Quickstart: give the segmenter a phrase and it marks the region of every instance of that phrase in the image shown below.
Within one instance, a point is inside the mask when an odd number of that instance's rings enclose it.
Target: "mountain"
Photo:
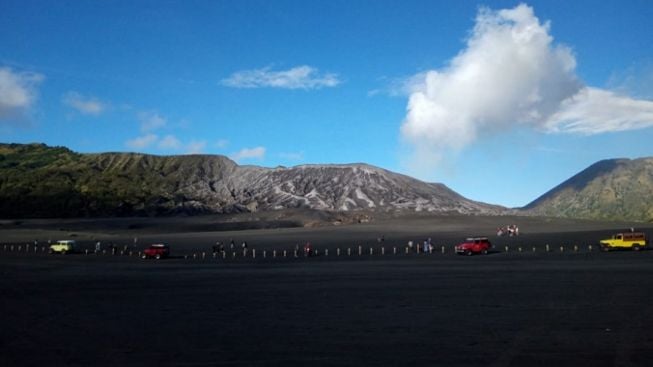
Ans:
[[[500,214],[506,208],[472,201],[461,196],[442,184],[424,182],[366,164],[320,165],[269,168],[239,165],[224,156],[208,155],[159,156],[130,153],[79,154],[63,147],[51,147],[41,144],[0,144],[0,217],[59,217],[161,215],[269,211],[292,208],[339,212],[371,211],[376,212],[420,212],[474,214]]]
[[[546,193],[523,208],[522,211],[530,214],[579,218],[618,220],[653,221],[653,158],[631,159],[615,159],[599,161]]]

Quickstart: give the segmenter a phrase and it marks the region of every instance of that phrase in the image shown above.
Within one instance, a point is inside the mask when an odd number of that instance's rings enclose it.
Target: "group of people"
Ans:
[[[306,256],[310,256],[314,255],[313,247],[310,242],[306,242],[302,247],[298,244],[295,245],[295,257],[302,253]],[[212,252],[221,254],[225,252],[226,248],[224,243],[218,240],[212,247]],[[234,240],[230,239],[229,244],[229,248],[232,252],[236,248],[236,244]],[[248,250],[248,245],[246,241],[243,241],[240,246],[243,252]]]
[[[508,225],[503,227],[497,228],[497,236],[502,236],[507,235],[512,237],[513,236],[518,236],[519,234],[519,227],[515,224],[511,224],[513,225]]]
[[[414,248],[418,251],[420,251],[420,247],[422,252],[431,252],[433,248],[432,240],[430,237],[426,239],[420,244],[419,242],[414,243],[412,240],[407,243],[409,249],[411,250]]]
[[[114,242],[110,242],[105,246],[100,242],[102,241],[97,241],[95,244],[94,252],[99,253],[103,250],[107,250],[110,252],[114,253],[119,250],[119,248]],[[122,249],[122,251],[127,252],[128,250],[132,250],[129,245],[124,245]],[[134,243],[133,250],[134,248],[135,250],[136,246]]]
[[[221,241],[217,241],[215,245],[212,246],[212,252],[215,253],[224,253],[226,250],[225,246]],[[233,251],[236,247],[235,241],[232,239],[230,239],[229,246],[230,250]],[[243,251],[247,251],[248,247],[247,242],[243,241],[240,246]]]

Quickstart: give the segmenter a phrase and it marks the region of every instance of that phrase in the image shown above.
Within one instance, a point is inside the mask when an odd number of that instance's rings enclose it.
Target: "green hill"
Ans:
[[[75,153],[64,147],[50,147],[40,144],[0,144],[0,216],[5,217],[67,217],[175,214],[179,212],[198,213],[209,211],[205,206],[184,194],[184,186],[192,185],[192,178],[210,171],[214,180],[220,177],[220,173],[236,165],[225,157],[196,155],[168,157],[126,153],[82,154]],[[224,203],[226,211],[235,209],[228,203]]]
[[[653,221],[653,158],[621,159],[604,160],[596,163],[554,188],[523,208],[524,211],[531,214],[577,218],[618,220]]]

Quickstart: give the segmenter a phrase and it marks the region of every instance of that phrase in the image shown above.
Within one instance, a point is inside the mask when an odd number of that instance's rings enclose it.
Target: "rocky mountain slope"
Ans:
[[[596,163],[579,173],[543,195],[523,208],[522,211],[531,214],[577,218],[653,221],[653,158],[642,158],[634,160],[624,159],[604,160]]]
[[[392,212],[397,211],[474,214],[500,214],[505,208],[468,200],[441,184],[428,183],[365,164],[333,165],[309,165],[293,167],[266,168],[253,166],[241,166],[223,156],[208,155],[160,156],[128,153],[79,154],[62,147],[50,147],[40,144],[0,144],[0,218],[24,217],[119,216],[249,212],[299,208],[341,212],[370,211]]]

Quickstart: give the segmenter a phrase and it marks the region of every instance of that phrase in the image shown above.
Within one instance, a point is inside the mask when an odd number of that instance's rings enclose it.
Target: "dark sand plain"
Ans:
[[[598,239],[634,226],[653,236],[653,224],[617,223],[525,217],[422,216],[380,219],[354,225],[284,228],[298,224],[297,218],[274,222],[243,217],[206,217],[154,219],[34,220],[0,221],[0,366],[436,366],[650,366],[653,359],[653,251],[597,252]],[[488,256],[455,256],[451,247],[466,236],[487,235],[496,247]],[[48,240],[75,239],[81,244],[81,254],[50,255],[39,250]],[[171,244],[174,257],[164,260],[142,260],[135,255],[148,244],[161,241]],[[247,259],[227,248],[226,259],[212,257],[210,245],[233,238],[237,244],[247,240],[249,251]],[[84,255],[98,241],[129,247],[133,255]],[[407,240],[420,241],[431,236],[436,247],[433,254],[403,253]],[[294,246],[309,241],[320,251],[318,257],[291,256]],[[496,237],[495,228],[512,223],[520,225],[520,237]],[[40,242],[34,253],[33,240]]]

